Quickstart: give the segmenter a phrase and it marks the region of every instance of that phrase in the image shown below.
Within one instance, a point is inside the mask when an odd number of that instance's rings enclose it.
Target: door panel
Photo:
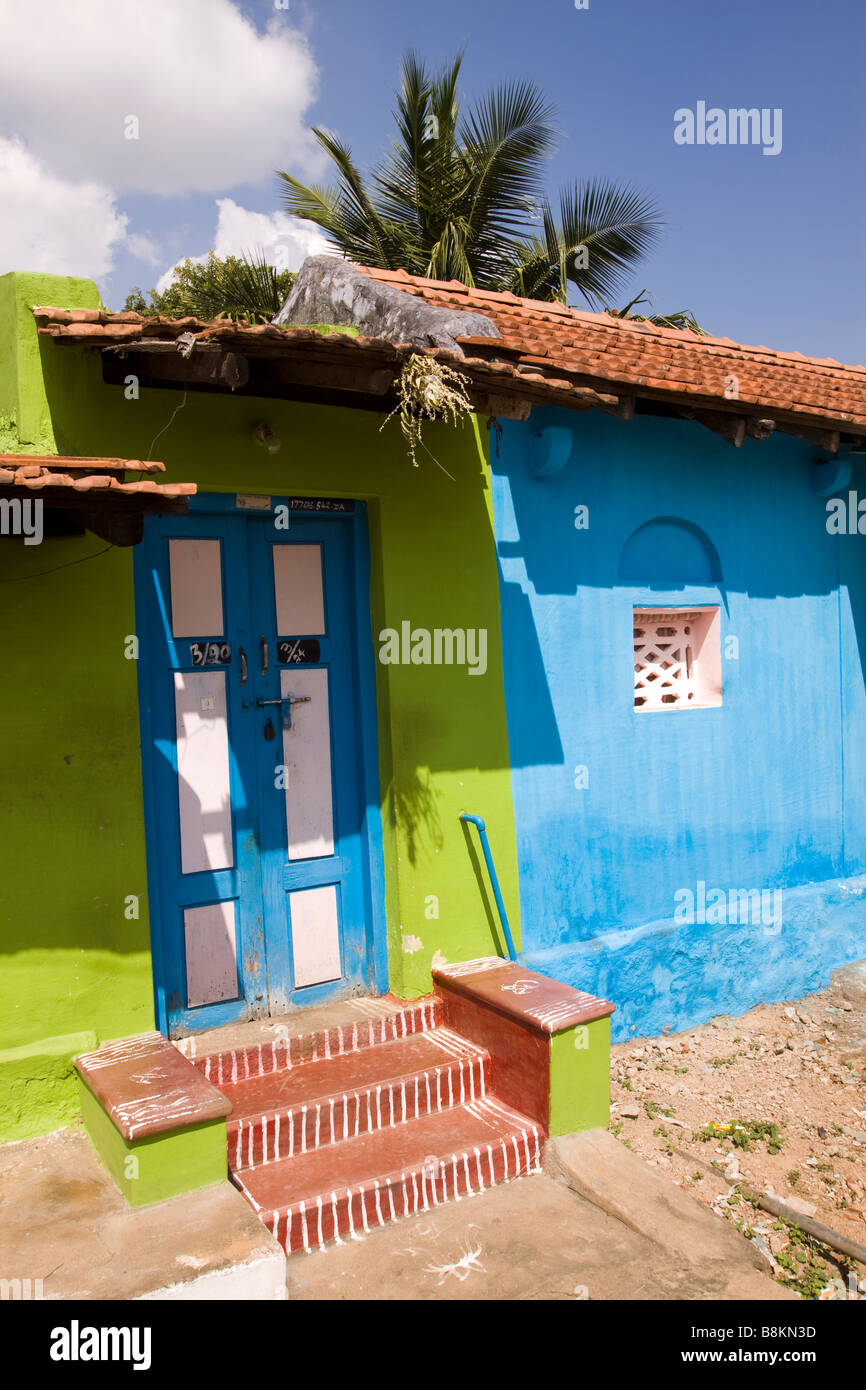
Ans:
[[[175,637],[194,637],[206,632],[216,636],[223,636],[222,569],[222,547],[219,539],[194,539],[176,538],[169,541],[171,596],[172,632]]]
[[[333,995],[339,980],[344,990],[365,985],[368,977],[365,869],[362,837],[363,810],[357,742],[357,677],[354,651],[350,530],[345,524],[303,518],[259,557],[251,572],[254,609],[268,640],[268,662],[257,663],[256,688],[260,699],[282,703],[261,705],[261,716],[280,717],[282,766],[276,767],[272,744],[259,740],[262,811],[263,879],[268,923],[268,964],[283,955],[277,978],[291,983],[285,1003],[313,1003]],[[270,996],[276,1001],[280,987],[269,967]],[[276,797],[272,787],[281,774],[282,788]]]
[[[230,792],[229,751],[225,675],[221,672],[176,672],[174,676],[181,864],[183,874],[233,867],[234,859]]]
[[[224,504],[185,516],[148,519],[137,562],[137,599],[147,609],[143,719],[155,811],[147,832],[152,911],[159,934],[160,992],[165,991],[167,1026],[174,1034],[257,1016],[367,987],[373,979],[367,913],[370,879],[359,749],[358,664],[352,521],[293,516],[289,532],[276,532],[272,515],[255,512],[239,515]]]
[[[328,670],[281,670],[280,687],[283,698],[295,696],[310,703],[292,706],[291,727],[283,729],[283,752],[286,769],[285,799],[287,823],[288,860],[301,860],[334,855],[334,830]]]
[[[280,634],[303,634],[314,636],[324,633],[324,602],[321,545],[294,544],[273,545],[272,554],[276,611],[276,627]]]
[[[187,1002],[191,1008],[220,1001],[236,999],[238,994],[236,904],[230,901],[184,910],[184,929],[186,964]]]
[[[231,517],[150,518],[137,562],[147,620],[140,660],[146,667],[148,749],[155,815],[147,828],[152,910],[160,936],[161,988],[170,1025],[176,1030],[214,1026],[265,1011],[267,994],[260,864],[257,840],[253,730],[244,722],[241,652],[249,648],[249,598],[246,531],[242,520]]]
[[[334,884],[291,892],[289,896],[295,988],[302,988],[338,979],[342,974],[339,924],[337,902],[337,890]]]

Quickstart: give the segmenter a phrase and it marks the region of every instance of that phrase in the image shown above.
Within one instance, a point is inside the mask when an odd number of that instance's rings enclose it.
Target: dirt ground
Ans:
[[[835,972],[830,988],[790,1003],[756,1007],[741,1018],[721,1017],[687,1032],[620,1044],[612,1047],[611,1128],[617,1138],[755,1240],[776,1277],[808,1298],[866,1297],[866,1265],[829,1257],[827,1251],[741,1197],[738,1182],[769,1193],[848,1238],[866,1246],[866,961]]]

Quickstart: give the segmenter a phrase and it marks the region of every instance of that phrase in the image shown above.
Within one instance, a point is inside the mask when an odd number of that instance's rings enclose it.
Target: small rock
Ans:
[[[759,1235],[752,1236],[752,1243],[770,1266],[774,1273],[778,1272],[779,1266],[765,1240]]]
[[[632,1119],[637,1119],[640,1113],[639,1108],[635,1105],[628,1105],[620,1108],[618,1112],[620,1117]]]
[[[848,1012],[853,1011],[853,1005],[848,1001],[846,1000],[841,1003],[840,1007],[843,1011]]]

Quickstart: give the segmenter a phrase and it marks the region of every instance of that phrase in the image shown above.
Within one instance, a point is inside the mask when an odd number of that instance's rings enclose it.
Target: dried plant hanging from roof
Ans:
[[[466,391],[470,379],[430,356],[412,353],[403,366],[398,383],[398,403],[380,427],[380,432],[392,417],[399,412],[401,429],[407,441],[412,465],[418,468],[417,449],[422,447],[445,473],[449,472],[429,450],[422,437],[423,422],[441,420],[455,425],[461,417],[472,414],[473,408]]]

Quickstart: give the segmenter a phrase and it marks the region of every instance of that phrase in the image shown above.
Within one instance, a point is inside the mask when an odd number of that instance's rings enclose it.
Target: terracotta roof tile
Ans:
[[[533,400],[583,406],[594,391],[599,402],[630,394],[697,408],[721,404],[726,411],[761,409],[782,428],[843,428],[854,437],[866,436],[866,367],[712,337],[502,293],[472,288],[453,281],[428,280],[399,271],[358,268],[373,279],[396,286],[433,305],[474,310],[491,318],[501,336],[458,338],[465,357],[457,363],[471,376],[476,391],[504,389],[503,377],[511,377],[509,388]],[[320,333],[307,328],[184,319],[143,318],[135,314],[109,315],[102,311],[35,308],[40,331],[62,342],[124,347],[140,339],[170,342],[189,332],[199,340],[253,355],[281,356],[303,350],[326,362],[378,356],[384,365],[396,365],[401,345],[370,337]],[[442,349],[430,349],[432,355],[447,361],[455,356]],[[731,377],[736,377],[737,396],[729,396]]]
[[[27,455],[0,454],[0,486],[23,487],[33,492],[55,487],[76,492],[105,491],[127,495],[140,494],[172,500],[195,494],[197,485],[190,483],[158,483],[149,477],[133,481],[123,481],[126,471],[141,474],[161,473],[166,470],[163,462],[77,456]]]

